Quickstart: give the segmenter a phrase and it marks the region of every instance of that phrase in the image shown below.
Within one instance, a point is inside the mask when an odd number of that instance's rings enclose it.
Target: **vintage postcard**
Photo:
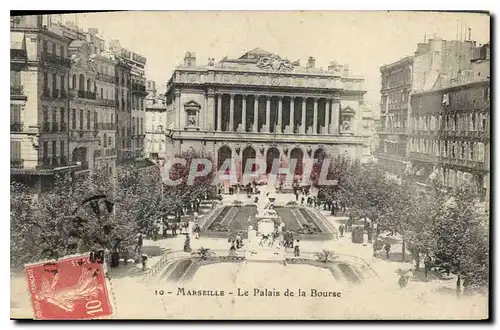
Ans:
[[[11,319],[49,320],[128,319],[235,320],[485,320],[489,318],[490,236],[490,13],[443,12],[269,11],[128,11],[118,12],[36,15],[10,14],[10,187]]]

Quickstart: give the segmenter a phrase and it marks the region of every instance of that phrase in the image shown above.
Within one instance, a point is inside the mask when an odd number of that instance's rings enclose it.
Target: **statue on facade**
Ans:
[[[192,114],[189,114],[187,120],[187,126],[190,127],[195,127],[197,126],[196,119],[196,115]]]
[[[344,120],[342,126],[342,130],[345,131],[349,131],[351,129],[351,125],[350,120]]]
[[[269,57],[264,57],[260,58],[256,66],[262,69],[265,69],[277,71],[291,71],[293,70],[293,66],[288,60],[280,58],[278,55],[273,55]]]

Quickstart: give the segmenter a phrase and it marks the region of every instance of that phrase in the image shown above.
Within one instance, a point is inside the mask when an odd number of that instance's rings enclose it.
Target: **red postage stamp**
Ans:
[[[53,262],[46,262],[29,265],[25,267],[32,305],[34,310],[35,318],[40,320],[71,319],[86,319],[107,318],[112,316],[113,310],[108,291],[103,265],[98,263],[91,263],[88,256],[71,257]]]

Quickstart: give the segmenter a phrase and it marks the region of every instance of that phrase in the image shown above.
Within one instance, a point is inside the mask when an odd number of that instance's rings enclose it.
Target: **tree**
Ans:
[[[419,232],[426,219],[421,214],[419,208],[421,204],[421,200],[416,192],[415,187],[408,183],[404,182],[403,184],[393,184],[387,196],[387,200],[385,204],[383,213],[380,219],[380,225],[384,228],[386,228],[398,233],[402,239],[402,261],[406,261],[406,246],[408,238],[414,233]]]
[[[116,250],[120,244],[127,246],[132,242],[136,229],[135,225],[126,209],[115,206],[124,205],[123,201],[113,194],[113,184],[104,173],[97,170],[92,174],[84,178],[74,179],[67,177],[56,177],[54,188],[48,192],[37,195],[30,189],[15,183],[11,184],[11,248],[12,252],[11,259],[13,267],[42,259],[56,259],[66,255],[107,249]]]
[[[476,286],[483,286],[488,284],[488,227],[484,220],[476,213],[475,204],[475,196],[472,188],[468,186],[464,186],[458,188],[453,192],[448,201],[443,207],[443,211],[436,218],[436,247],[434,264],[437,268],[456,275],[457,277],[456,285],[457,295],[461,293],[462,279],[464,285],[470,288]]]

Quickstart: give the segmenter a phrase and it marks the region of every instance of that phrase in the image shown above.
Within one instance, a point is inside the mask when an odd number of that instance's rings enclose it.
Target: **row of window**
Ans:
[[[424,153],[433,156],[466,160],[481,162],[485,162],[485,146],[483,142],[461,141],[431,140],[426,139],[412,138],[409,142],[409,148],[410,152],[415,152]]]
[[[43,141],[42,146],[42,150],[43,158],[45,159],[49,157],[49,153],[53,158],[60,157],[65,157],[66,151],[66,146],[65,141],[58,141],[54,140],[52,141]]]
[[[412,118],[410,123],[413,130],[428,130],[435,131],[433,130],[460,131],[477,131],[486,132],[488,127],[489,117],[487,113],[481,112],[468,112],[470,113],[440,114],[433,114],[417,115]]]
[[[114,147],[112,135],[108,136],[107,133],[104,133],[104,136],[98,140],[98,145],[99,147],[103,146],[105,148],[112,148]]]
[[[42,54],[49,54],[61,57],[61,58],[65,58],[66,56],[66,47],[62,45],[59,45],[52,41],[44,40],[42,42]]]
[[[406,68],[402,70],[397,72],[393,72],[387,75],[383,76],[382,77],[382,88],[385,89],[403,85],[411,83],[411,73],[409,68]]]

